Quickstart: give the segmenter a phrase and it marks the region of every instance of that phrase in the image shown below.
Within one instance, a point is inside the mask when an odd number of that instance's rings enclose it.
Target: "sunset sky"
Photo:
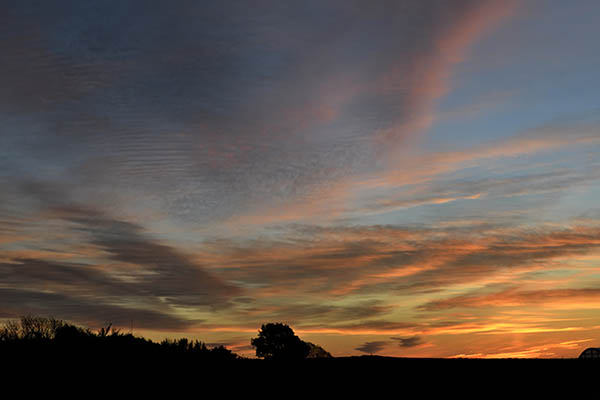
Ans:
[[[129,1],[53,1],[3,0],[0,21],[0,322],[27,314],[51,316],[95,329],[112,323],[124,331],[154,339],[185,337],[226,346],[241,355],[254,356],[250,341],[264,322],[285,322],[303,339],[319,344],[336,356],[371,354],[418,357],[575,357],[585,348],[600,344],[600,1],[487,0]]]

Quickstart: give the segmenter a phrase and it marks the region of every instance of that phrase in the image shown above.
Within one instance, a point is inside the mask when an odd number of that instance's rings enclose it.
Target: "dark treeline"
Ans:
[[[156,342],[142,337],[137,337],[129,333],[123,333],[110,325],[95,332],[87,328],[83,328],[58,319],[34,316],[26,316],[16,320],[8,321],[4,326],[0,327],[0,351],[3,356],[15,355],[24,356],[52,356],[58,358],[90,358],[98,360],[107,359],[117,362],[126,362],[130,360],[140,361],[146,359],[176,359],[180,361],[204,360],[209,361],[224,361],[241,358],[223,346],[209,348],[206,344],[200,341],[191,341],[186,338],[176,339],[166,339],[160,342]]]
[[[283,386],[290,390],[315,390],[317,383],[336,388],[376,387],[377,385],[395,382],[421,390],[453,387],[459,383],[466,388],[474,382],[485,382],[489,385],[512,383],[522,385],[538,385],[542,382],[590,381],[590,373],[595,376],[599,363],[582,361],[577,359],[524,360],[432,359],[419,359],[372,356],[333,357],[319,346],[299,339],[290,328],[282,324],[264,324],[257,337],[250,340],[260,358],[243,358],[223,346],[211,347],[200,341],[192,341],[185,338],[156,342],[114,329],[110,326],[94,331],[52,318],[38,317],[23,317],[18,320],[9,321],[0,328],[0,367],[19,379],[53,377],[52,385],[62,381],[67,388],[73,382],[85,382],[89,385],[116,383],[147,389],[155,386],[197,382],[198,379],[227,391],[256,386],[270,393],[274,388]],[[4,374],[5,383],[11,380]]]
[[[519,360],[445,359],[419,359],[373,356],[333,357],[321,347],[298,338],[286,324],[263,324],[256,338],[249,340],[256,350],[257,358],[240,357],[224,346],[210,347],[200,341],[192,341],[185,338],[156,342],[114,329],[110,325],[95,332],[58,319],[28,316],[9,321],[0,328],[0,367],[8,367],[18,377],[44,374],[58,374],[64,377],[84,377],[95,380],[101,379],[140,382],[132,373],[144,377],[144,384],[177,381],[185,377],[193,381],[201,376],[206,380],[222,379],[229,383],[239,378],[249,382],[294,382],[293,387],[298,389],[298,382],[332,382],[339,387],[353,383],[394,382],[400,377],[405,384],[430,386],[430,381],[460,382],[503,381],[530,383],[533,378],[541,378],[545,381],[559,382],[575,375],[584,380],[588,373],[598,371],[598,362],[579,359]]]
[[[127,359],[138,361],[143,359],[176,358],[180,361],[223,361],[238,360],[243,358],[223,346],[209,347],[203,342],[197,340],[193,341],[186,338],[174,339],[167,339],[157,342],[141,337],[137,337],[129,333],[123,333],[110,325],[95,332],[87,328],[80,327],[59,319],[36,316],[24,316],[17,320],[10,320],[0,328],[0,350],[3,355],[13,354],[38,356],[53,353],[61,357],[74,356],[80,357],[91,356],[96,358],[109,357],[122,360]],[[256,352],[257,357],[268,360],[287,361],[297,361],[305,359],[332,358],[331,354],[320,346],[300,339],[289,326],[279,323],[263,324],[258,337],[250,341]]]

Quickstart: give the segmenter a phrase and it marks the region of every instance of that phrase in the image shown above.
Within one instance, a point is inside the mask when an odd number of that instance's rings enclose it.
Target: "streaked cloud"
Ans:
[[[96,299],[89,296],[70,296],[62,293],[2,287],[0,291],[0,296],[2,303],[0,310],[0,318],[16,318],[23,315],[49,315],[75,322],[94,328],[106,327],[110,323],[119,328],[129,327],[133,324],[136,329],[142,329],[166,332],[185,330],[193,324],[202,321],[191,321],[163,312],[153,310],[147,307],[129,307],[122,304],[100,303]]]
[[[530,290],[520,290],[517,288],[511,288],[497,293],[482,295],[467,295],[436,301],[424,305],[420,308],[425,311],[438,311],[446,309],[459,308],[488,307],[515,307],[531,305],[535,305],[548,307],[569,308],[586,308],[590,307],[596,310],[600,305],[600,289],[594,288],[564,289]]]
[[[330,228],[303,226],[299,228],[300,236],[288,236],[285,242],[254,241],[242,246],[220,241],[206,244],[210,253],[205,257],[221,269],[224,276],[234,276],[262,286],[264,295],[270,292],[269,288],[279,291],[291,291],[304,290],[317,293],[344,294],[365,290],[378,290],[387,285],[393,284],[395,289],[408,292],[493,279],[509,279],[513,276],[538,270],[554,259],[569,256],[575,257],[598,251],[600,244],[596,227],[576,226],[565,228],[545,227],[534,230],[495,226],[476,225],[433,229],[414,226],[399,227],[395,226],[345,227]]]

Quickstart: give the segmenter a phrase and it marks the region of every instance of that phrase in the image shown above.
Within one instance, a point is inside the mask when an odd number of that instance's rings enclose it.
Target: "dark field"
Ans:
[[[214,362],[167,356],[152,357],[141,355],[135,358],[127,354],[22,354],[12,353],[10,357],[2,356],[4,365],[11,365],[10,373],[4,375],[4,382],[25,378],[34,383],[31,388],[44,391],[56,386],[71,388],[76,384],[86,392],[112,396],[125,393],[137,399],[141,396],[154,398],[157,393],[169,399],[189,398],[191,392],[194,398],[294,398],[364,398],[369,399],[392,398],[443,398],[459,396],[494,398],[499,395],[505,398],[526,394],[539,398],[566,392],[569,398],[590,397],[598,377],[600,363],[595,360],[563,359],[511,359],[491,360],[469,359],[417,359],[370,356],[309,359],[292,362],[275,362],[259,359],[239,359]]]

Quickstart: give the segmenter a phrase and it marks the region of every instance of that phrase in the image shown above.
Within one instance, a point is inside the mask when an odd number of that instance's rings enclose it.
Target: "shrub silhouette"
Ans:
[[[305,359],[309,354],[310,348],[308,344],[295,335],[293,331],[288,325],[280,323],[269,323],[263,324],[259,332],[258,337],[251,339],[251,345],[256,348],[256,356],[267,359],[280,360],[294,360]]]

